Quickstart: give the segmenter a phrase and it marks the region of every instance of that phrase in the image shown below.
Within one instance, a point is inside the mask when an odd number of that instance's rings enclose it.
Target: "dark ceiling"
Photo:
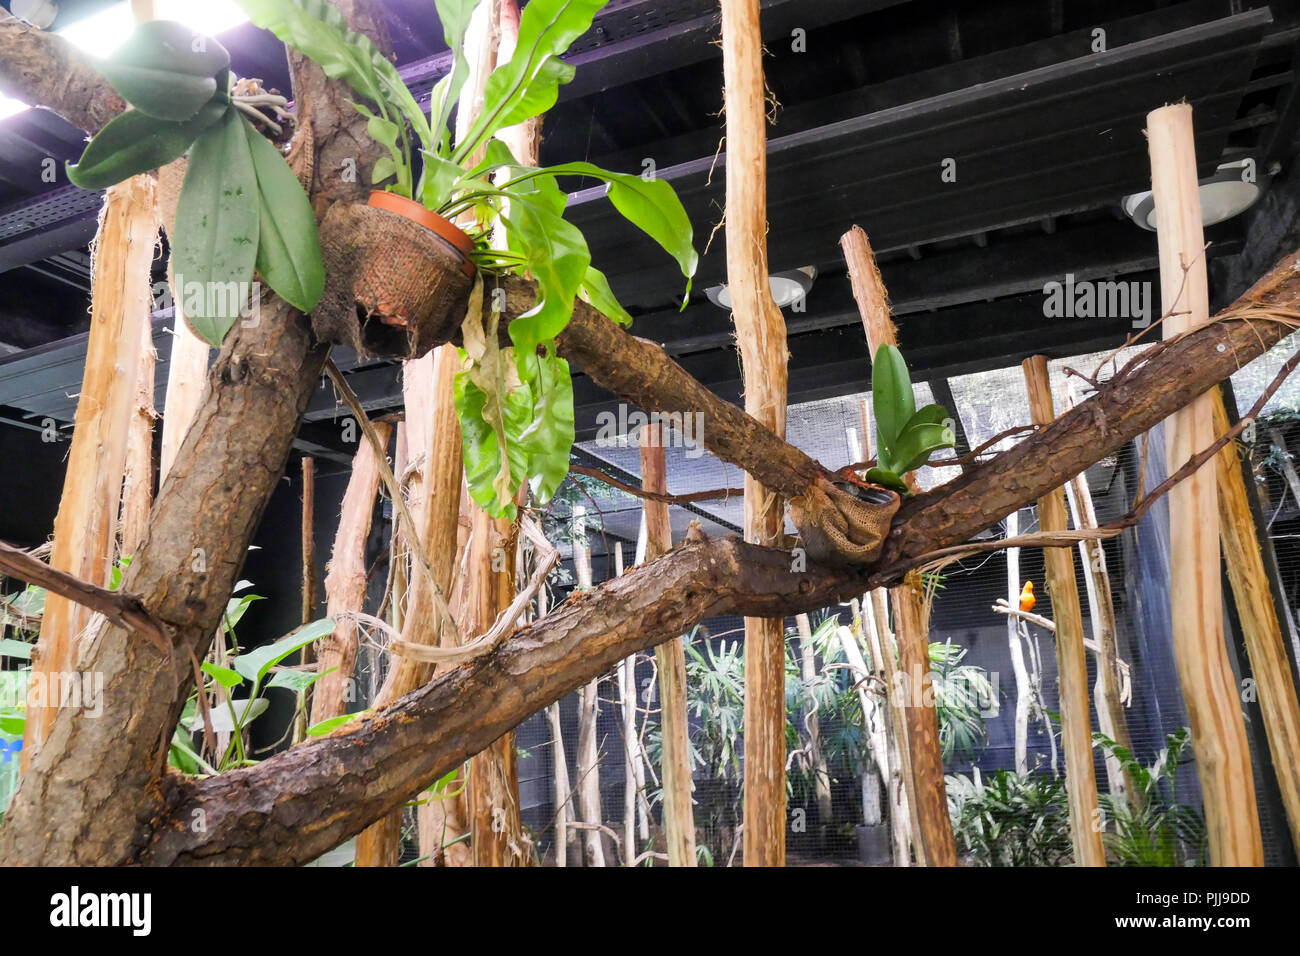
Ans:
[[[1078,2],[1070,0],[762,0],[773,107],[769,160],[770,263],[774,272],[814,265],[820,273],[803,312],[789,312],[792,402],[861,390],[869,379],[866,349],[837,242],[850,225],[861,225],[873,240],[899,321],[901,341],[917,377],[939,384],[948,375],[1008,364],[1036,351],[1061,356],[1118,345],[1127,331],[1124,319],[1043,319],[1042,284],[1064,276],[1149,278],[1156,265],[1155,240],[1120,214],[1120,198],[1149,186],[1143,124],[1148,110],[1181,99],[1194,105],[1202,174],[1227,160],[1250,157],[1286,181],[1294,153],[1300,3],[1229,0]],[[587,159],[615,169],[642,172],[648,162],[680,191],[705,252],[691,302],[677,312],[683,284],[673,262],[622,222],[596,190],[574,181],[570,217],[585,230],[594,258],[635,316],[635,333],[663,342],[687,370],[729,399],[738,399],[741,385],[728,314],[708,303],[702,291],[725,278],[725,244],[719,224],[725,188],[716,0],[613,0],[570,55],[579,73],[545,121],[542,162]],[[39,109],[0,122],[0,352],[18,350],[0,360],[0,418],[71,420],[84,356],[90,239],[99,198],[66,184],[40,181],[41,158],[74,159],[82,134]],[[386,0],[402,74],[424,95],[448,64],[431,0]],[[223,36],[239,73],[287,86],[283,49],[271,36],[246,25]],[[347,458],[331,422],[339,412],[331,392],[323,390],[305,422],[299,449]],[[349,365],[352,383],[372,411],[401,404],[397,367]],[[1248,216],[1211,228],[1211,256],[1253,261]],[[576,382],[580,436],[612,399],[581,377]],[[165,368],[168,318],[158,315],[155,339]],[[940,176],[945,159],[955,160],[955,183]],[[1104,31],[1106,52],[1092,52],[1098,29]],[[804,31],[804,51],[793,50],[794,30]],[[64,2],[65,13],[102,4]]]

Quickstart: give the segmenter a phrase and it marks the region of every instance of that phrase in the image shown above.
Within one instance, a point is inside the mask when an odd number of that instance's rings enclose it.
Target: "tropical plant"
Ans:
[[[977,759],[987,739],[985,711],[996,698],[983,667],[961,664],[969,650],[948,642],[932,642],[929,647],[932,676],[932,687],[938,719],[943,756],[946,761],[955,758],[972,762]]]
[[[369,135],[389,151],[372,169],[373,182],[468,226],[476,265],[492,274],[511,270],[530,275],[537,283],[536,305],[509,323],[510,348],[497,348],[497,309],[485,326],[479,309],[471,308],[464,332],[466,368],[456,377],[455,399],[462,426],[467,481],[474,500],[494,517],[514,515],[516,490],[527,480],[541,504],[550,499],[567,472],[574,435],[572,386],[567,362],[555,353],[555,339],[568,323],[579,296],[616,322],[631,323],[602,273],[593,266],[583,233],[562,217],[568,198],[556,183],[559,176],[588,177],[604,182],[612,205],[674,257],[686,279],[687,294],[698,262],[690,221],[671,186],[662,180],[612,172],[581,161],[543,169],[521,166],[495,133],[541,114],[557,102],[559,85],[572,81],[575,70],[559,58],[587,29],[608,0],[533,0],[523,9],[514,56],[488,76],[481,112],[464,137],[454,144],[447,123],[469,72],[464,40],[478,0],[434,0],[454,66],[433,89],[430,118],[425,117],[393,66],[363,37],[349,30],[340,13],[322,0],[239,0],[252,20],[347,84],[368,103],[353,104],[367,117]],[[504,229],[504,249],[491,244],[497,223]]]
[[[1070,864],[1072,857],[1068,799],[1063,781],[1038,774],[1020,774],[1000,769],[987,781],[981,779],[977,770],[972,778],[959,774],[946,776],[949,810],[956,839],[973,864],[981,866],[1054,866]]]
[[[1131,801],[1118,800],[1107,793],[1099,796],[1105,822],[1103,837],[1115,863],[1129,866],[1162,866],[1205,865],[1207,861],[1208,835],[1203,817],[1196,808],[1177,800],[1177,768],[1192,742],[1189,729],[1182,728],[1166,736],[1166,744],[1150,767],[1145,767],[1128,750],[1100,732],[1093,734],[1094,744],[1118,759],[1129,778],[1137,782],[1141,798]]]
[[[131,108],[110,121],[88,144],[79,161],[67,169],[71,182],[85,189],[102,189],[190,154],[178,208],[171,250],[173,270],[184,305],[183,311],[197,334],[218,346],[245,306],[255,269],[268,286],[294,307],[307,313],[316,306],[324,290],[324,264],[311,202],[279,150],[250,123],[250,117],[275,126],[252,105],[283,104],[284,99],[261,92],[237,93],[228,52],[220,43],[173,21],[144,22],[115,54],[97,66]]]
[[[955,446],[955,436],[948,411],[942,405],[932,404],[916,409],[910,374],[898,348],[892,345],[883,345],[877,350],[872,367],[873,411],[876,429],[877,464],[864,475],[866,480],[906,494],[910,490],[904,479],[907,473],[924,465],[934,451]]]

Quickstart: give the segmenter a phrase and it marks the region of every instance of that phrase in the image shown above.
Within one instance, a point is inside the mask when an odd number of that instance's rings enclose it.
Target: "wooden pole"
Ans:
[[[744,377],[745,411],[780,437],[784,437],[787,399],[787,350],[784,318],[771,296],[766,248],[767,220],[766,183],[766,103],[758,0],[721,0],[726,118],[726,235],[728,284]],[[743,857],[745,866],[783,866],[785,861],[786,802],[785,773],[784,622],[780,619],[745,619],[745,731]],[[753,543],[779,547],[784,528],[783,502],[747,473],[745,481],[745,540]]]
[[[1249,500],[1236,445],[1230,444],[1221,451],[1216,462],[1221,544],[1256,687],[1274,767],[1294,847],[1300,856],[1300,707],[1281,626],[1272,597]],[[1223,434],[1230,426],[1221,390],[1215,389],[1210,392],[1215,434]]]
[[[366,588],[365,546],[370,530],[380,478],[380,469],[376,454],[370,443],[362,437],[353,461],[352,472],[343,498],[342,511],[325,580],[327,615],[335,620],[334,632],[318,644],[318,670],[324,674],[313,687],[312,725],[345,714],[351,693],[357,650],[357,623],[345,615],[363,610]],[[390,425],[379,423],[374,426],[383,442],[387,442],[391,433]]]
[[[603,825],[599,776],[599,745],[597,724],[599,713],[599,677],[579,689],[579,719],[577,765],[577,785],[579,818],[584,825],[585,866],[606,866],[601,833],[598,827]],[[574,575],[578,589],[591,589],[593,585],[592,567],[585,522],[586,508],[575,504],[572,510]]]
[[[897,682],[897,652],[892,630],[889,625],[888,597],[884,589],[878,588],[864,596],[864,629],[884,682],[884,709],[888,739],[888,759],[891,770],[889,791],[891,836],[893,841],[896,866],[911,867],[914,836],[920,829],[914,793],[914,778],[911,771],[905,710],[900,696],[894,692]]]
[[[822,748],[818,721],[815,715],[812,720],[806,722],[806,729],[809,736],[809,756],[814,776],[814,791],[818,812],[818,823],[824,834],[833,822],[833,812],[829,770]],[[795,617],[799,640],[799,659],[801,678],[809,687],[816,678],[816,657],[812,639],[813,635],[810,619],[807,614],[800,614]]]
[[[1100,539],[1088,539],[1079,543],[1089,607],[1093,639],[1096,645],[1097,675],[1094,692],[1100,731],[1132,754],[1133,748],[1123,701],[1118,648],[1118,632],[1104,546]],[[1067,499],[1077,529],[1096,529],[1097,521],[1086,473],[1080,472],[1065,485]],[[1113,797],[1130,802],[1136,809],[1146,802],[1137,781],[1118,758],[1108,751],[1105,756],[1109,791]],[[1074,396],[1071,388],[1067,393],[1067,407],[1074,407]]]
[[[905,767],[912,777],[911,802],[917,824],[912,835],[919,863],[932,866],[955,866],[957,862],[955,841],[949,815],[937,713],[924,688],[930,682],[929,623],[918,576],[912,574],[904,584],[891,590],[899,655],[898,668],[905,688],[890,684],[891,695],[902,690],[906,699],[903,707],[909,756]],[[840,239],[873,361],[879,346],[886,344],[897,345],[897,331],[891,320],[886,293],[866,234],[856,225]],[[909,487],[916,491],[914,476],[908,475]]]
[[[153,403],[155,356],[151,336],[146,333],[143,340],[136,377],[136,397],[128,428],[122,497],[120,529],[120,554],[125,557],[133,556],[141,545],[147,532],[149,515],[153,499],[153,424],[157,416]]]
[[[1007,617],[1007,630],[1009,653],[1016,684],[1016,697],[1014,735],[1014,755],[1015,769],[1018,774],[1028,773],[1027,739],[1031,700],[1030,680],[1024,658],[1024,647],[1020,632],[1020,622],[1012,616]],[[1019,566],[1020,548],[1010,548],[1006,550],[1007,560],[1007,596],[1008,606],[1016,607],[1022,587]],[[1019,510],[1007,515],[1007,537],[1016,537],[1019,532]]]
[[[1263,854],[1249,750],[1237,690],[1225,648],[1219,550],[1219,513],[1214,472],[1203,468],[1171,490],[1169,500],[1172,622],[1175,654],[1191,728],[1213,865],[1263,865]],[[1166,341],[1209,321],[1208,294],[1191,106],[1182,104],[1160,108],[1148,114],[1147,124],[1161,273],[1163,330]],[[1169,417],[1166,426],[1167,466],[1171,473],[1214,440],[1213,395],[1206,393]]]
[[[1072,841],[1076,866],[1105,866],[1105,853],[1101,838],[1087,684],[1087,660],[1081,611],[1071,549],[1049,548],[1044,551],[1048,589],[1051,595],[1057,653],[1062,743],[1065,755]],[[1033,423],[1047,426],[1055,419],[1046,356],[1036,355],[1023,362]],[[1055,489],[1038,502],[1040,529],[1044,532],[1068,531],[1068,520],[1063,490]]]
[[[696,845],[691,793],[692,785],[685,652],[681,637],[655,647],[660,700],[662,745],[661,780],[663,791],[663,819],[670,866],[697,866]],[[642,487],[648,491],[667,493],[666,464],[662,425],[655,423],[642,430],[640,449]],[[646,546],[643,559],[650,560],[668,552],[672,546],[669,508],[665,502],[647,500],[642,504]]]
[[[153,179],[140,175],[110,188],[105,196],[93,249],[92,306],[85,372],[77,406],[63,489],[55,524],[50,566],[94,585],[107,586],[114,555],[132,406],[136,400],[141,351],[148,336],[151,299],[150,270],[159,231]],[[91,613],[58,595],[50,594],[44,610],[39,641],[33,653],[24,744],[20,757],[24,771],[40,748],[59,709],[59,694],[46,691],[64,686],[77,669],[78,638],[91,619]]]
[[[303,457],[301,464],[301,472],[303,493],[301,503],[301,560],[302,568],[301,601],[301,621],[305,624],[315,620],[318,601],[318,591],[315,552],[314,525],[315,501],[315,460],[311,457]]]

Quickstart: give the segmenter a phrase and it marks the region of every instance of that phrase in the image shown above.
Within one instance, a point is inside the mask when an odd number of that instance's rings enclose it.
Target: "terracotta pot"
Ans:
[[[364,251],[352,275],[359,324],[356,347],[363,354],[410,359],[418,357],[447,339],[463,321],[476,268],[470,256],[473,247],[470,238],[450,222],[416,202],[391,193],[373,191],[366,207],[352,207],[356,218],[351,232],[356,248]]]

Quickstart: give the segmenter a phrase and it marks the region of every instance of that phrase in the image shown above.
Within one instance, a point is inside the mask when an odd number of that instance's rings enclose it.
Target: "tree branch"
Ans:
[[[104,79],[86,55],[62,37],[36,29],[0,9],[0,91],[23,102],[48,108],[87,132],[94,134],[126,108],[126,103]]]
[[[165,626],[147,610],[139,597],[124,592],[104,589],[55,568],[22,550],[0,541],[0,571],[27,583],[38,586],[99,613],[114,624],[146,638],[164,654],[169,654],[171,646]]]

